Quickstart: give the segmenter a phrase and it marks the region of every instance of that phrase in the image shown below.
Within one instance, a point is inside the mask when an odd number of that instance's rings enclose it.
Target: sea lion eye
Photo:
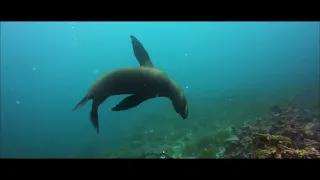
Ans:
[[[180,98],[183,99],[184,95],[181,91],[180,94]]]

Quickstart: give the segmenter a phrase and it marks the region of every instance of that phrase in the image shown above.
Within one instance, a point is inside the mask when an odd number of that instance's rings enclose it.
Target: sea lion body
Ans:
[[[148,89],[147,92],[156,94],[160,93],[164,96],[169,96],[172,90],[171,89],[176,87],[175,83],[168,78],[163,72],[159,70],[154,68],[144,67],[130,67],[126,68],[121,68],[108,73],[100,79],[97,80],[91,87],[88,92],[88,95],[92,94],[101,101],[109,96],[127,94],[133,94],[137,93],[142,90]]]
[[[106,74],[102,77],[94,82],[83,99],[74,107],[73,111],[84,105],[90,100],[92,100],[92,105],[90,115],[90,119],[99,134],[98,108],[108,97],[116,95],[124,95],[128,94],[129,96],[125,97],[119,104],[112,108],[113,111],[123,111],[137,106],[148,99],[160,97],[166,97],[171,100],[173,106],[177,113],[184,119],[186,119],[188,115],[188,108],[186,99],[183,92],[174,81],[170,78],[162,71],[155,67],[152,63],[147,52],[139,41],[133,36],[131,36],[134,53],[140,64],[140,67],[129,67],[116,69]]]

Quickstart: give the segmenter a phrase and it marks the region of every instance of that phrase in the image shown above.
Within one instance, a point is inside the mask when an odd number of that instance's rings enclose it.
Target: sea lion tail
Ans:
[[[72,109],[72,113],[73,112],[77,109],[81,107],[87,103],[91,98],[90,96],[86,96]]]

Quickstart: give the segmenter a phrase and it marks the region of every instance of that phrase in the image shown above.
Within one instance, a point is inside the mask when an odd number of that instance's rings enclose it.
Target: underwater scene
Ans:
[[[49,22],[1,22],[1,109],[0,154],[1,158],[178,158],[244,159],[289,158],[320,159],[320,70],[320,34],[319,22],[163,22],[83,22],[51,21]]]

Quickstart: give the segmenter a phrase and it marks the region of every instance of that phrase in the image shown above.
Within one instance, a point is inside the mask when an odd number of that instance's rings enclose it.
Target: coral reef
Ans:
[[[121,149],[105,154],[109,158],[133,158],[142,157],[143,154],[164,152],[174,158],[256,158],[261,159],[270,158],[277,159],[296,158],[309,159],[320,158],[320,128],[319,113],[303,108],[298,105],[289,102],[284,104],[272,106],[266,116],[257,117],[253,118],[246,122],[237,126],[232,126],[226,127],[201,118],[197,121],[190,121],[188,126],[181,126],[172,123],[171,119],[160,116],[157,122],[161,123],[167,123],[168,127],[155,123],[151,125],[146,123],[136,127],[137,130],[129,133],[127,138],[126,145]]]
[[[256,158],[263,158],[261,159],[268,158],[282,159],[287,158],[292,159],[294,158],[311,159],[315,158],[319,159],[320,157],[320,153],[313,147],[312,146],[306,147],[302,149],[295,149],[292,144],[290,138],[283,136],[278,135],[262,134],[258,134],[253,136],[253,151],[255,155]]]
[[[303,158],[307,159],[316,158],[320,158],[319,150],[320,146],[320,124],[319,117],[311,111],[289,102],[285,104],[273,106],[270,110],[270,116],[264,118],[257,118],[254,120],[239,127],[232,127],[233,133],[240,139],[237,141],[229,141],[224,154],[223,158],[276,158],[280,159],[285,158]]]

